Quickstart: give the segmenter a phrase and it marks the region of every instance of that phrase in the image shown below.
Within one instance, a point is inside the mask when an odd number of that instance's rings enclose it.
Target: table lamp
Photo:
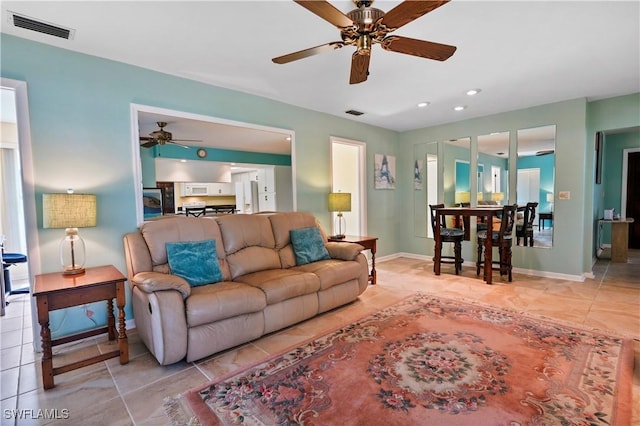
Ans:
[[[90,194],[74,194],[71,189],[66,193],[43,194],[43,228],[66,228],[65,237],[60,244],[60,259],[63,269],[63,275],[73,275],[85,273],[85,245],[83,240],[80,236],[77,228],[84,227],[95,227],[97,214],[96,201],[96,195]]]
[[[351,193],[345,193],[337,192],[337,193],[328,193],[328,210],[331,212],[338,212],[335,220],[334,231],[337,229],[337,234],[330,238],[341,239],[346,238],[342,229],[346,230],[346,222],[342,213],[351,211]]]
[[[469,203],[470,201],[470,192],[455,192],[454,199],[455,204]]]
[[[546,196],[546,200],[549,204],[549,207],[551,212],[553,211],[553,207],[554,195],[553,193],[547,193]]]

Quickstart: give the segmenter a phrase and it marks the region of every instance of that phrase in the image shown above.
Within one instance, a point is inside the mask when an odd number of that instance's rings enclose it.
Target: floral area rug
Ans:
[[[294,425],[618,425],[630,423],[633,352],[631,341],[587,329],[473,303],[417,294],[386,309],[244,370],[206,384],[184,394],[182,400],[202,424]]]

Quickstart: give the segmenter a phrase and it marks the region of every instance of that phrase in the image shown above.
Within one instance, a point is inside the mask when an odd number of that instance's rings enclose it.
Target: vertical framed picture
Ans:
[[[414,163],[414,190],[422,190],[423,182],[423,176],[424,160],[415,160]]]
[[[162,192],[161,188],[143,188],[143,216],[145,220],[161,216],[163,215],[162,196]]]
[[[595,135],[595,164],[596,162],[595,169],[595,184],[601,184],[602,176],[602,159],[604,148],[604,135],[602,131],[598,131]]]
[[[395,189],[395,182],[396,168],[395,170],[396,161],[395,156],[392,156],[384,154],[375,154],[374,161],[374,189]]]

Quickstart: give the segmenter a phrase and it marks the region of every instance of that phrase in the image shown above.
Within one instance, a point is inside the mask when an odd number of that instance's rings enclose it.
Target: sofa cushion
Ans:
[[[144,239],[149,251],[154,271],[166,273],[170,273],[167,262],[166,243],[171,242],[198,241],[211,239],[216,241],[216,252],[224,280],[231,280],[228,266],[225,259],[225,252],[219,227],[217,221],[212,218],[203,218],[183,217],[177,216],[154,221],[146,222],[140,227],[140,232]]]
[[[203,240],[205,241],[181,242],[170,242],[166,243],[167,256],[169,265],[173,274],[183,278],[192,286],[198,286],[218,282],[222,280],[222,274],[218,262],[214,240]]]
[[[362,267],[357,261],[346,261],[334,259],[329,259],[294,267],[294,270],[313,273],[320,279],[320,290],[325,290],[339,284],[341,284],[353,279],[358,279],[362,272]]]
[[[291,244],[292,243],[297,265],[303,265],[321,260],[329,259],[330,257],[321,234],[319,228],[315,227],[309,227],[311,228],[294,229],[290,231]]]
[[[193,327],[227,319],[240,315],[263,311],[266,306],[266,298],[263,292],[257,288],[241,283],[224,281],[211,285],[193,287],[190,297],[185,300],[186,313],[188,326]]]
[[[217,218],[222,236],[227,261],[231,275],[231,280],[235,281],[237,277],[250,273],[263,270],[281,268],[281,263],[275,245],[271,224],[267,216],[239,214],[221,216]]]
[[[267,305],[271,305],[288,299],[316,292],[320,289],[320,281],[317,275],[302,271],[298,271],[291,269],[272,269],[251,273],[237,278],[236,281],[242,282],[258,288],[263,291],[266,297]]]

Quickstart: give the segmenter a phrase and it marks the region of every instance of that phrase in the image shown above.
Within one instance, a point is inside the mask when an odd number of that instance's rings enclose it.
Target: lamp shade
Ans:
[[[469,203],[470,201],[470,192],[456,192],[455,194],[455,198],[454,200],[456,204],[465,203]]]
[[[351,193],[328,193],[328,210],[331,212],[351,212]]]
[[[552,193],[547,193],[546,196],[546,201],[549,202],[553,202],[554,200],[554,194]]]
[[[504,193],[502,192],[494,192],[496,193],[492,193],[492,201],[500,201],[504,200]]]
[[[96,227],[97,211],[96,195],[92,194],[58,193],[52,194],[43,194],[43,228],[69,228]]]

